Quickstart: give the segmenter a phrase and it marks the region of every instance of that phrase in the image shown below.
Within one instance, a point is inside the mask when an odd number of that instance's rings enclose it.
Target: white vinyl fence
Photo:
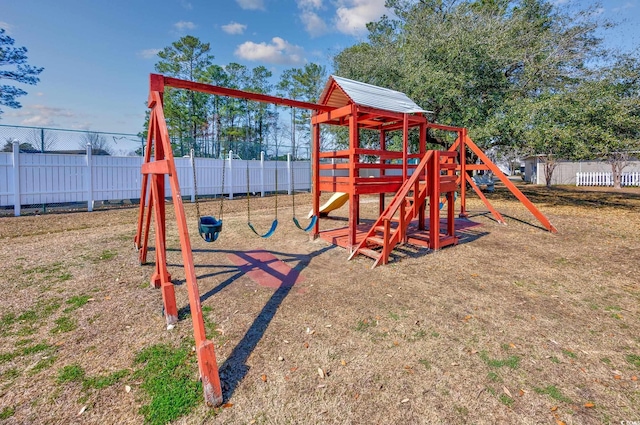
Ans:
[[[610,172],[578,172],[576,175],[576,186],[613,186],[613,174]],[[630,173],[622,173],[621,178],[621,186],[640,186],[640,172],[634,172]]]
[[[13,143],[13,152],[0,152],[0,208],[13,207],[15,217],[20,215],[21,206],[74,203],[86,203],[88,211],[92,211],[96,201],[108,201],[128,199],[136,200],[140,197],[142,157],[122,157],[93,155],[89,146],[85,155],[65,154],[19,153],[19,143]],[[182,196],[195,202],[194,181],[194,169],[195,165],[198,197],[224,194],[232,199],[234,194],[252,192],[262,196],[266,193],[277,191],[291,194],[293,190],[306,191],[311,189],[310,161],[291,161],[290,155],[286,161],[265,161],[263,153],[260,160],[237,160],[230,151],[229,159],[189,158],[175,158],[175,162]],[[167,176],[166,188],[168,197],[172,195]],[[224,189],[221,183],[224,170]],[[249,184],[247,187],[247,169],[249,176]]]

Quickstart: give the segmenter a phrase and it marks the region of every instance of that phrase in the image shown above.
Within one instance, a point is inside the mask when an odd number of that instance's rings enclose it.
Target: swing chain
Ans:
[[[277,148],[276,150],[276,154],[275,173],[275,218],[277,221],[278,213],[278,165]]]
[[[201,217],[200,213],[198,197],[197,184],[196,172],[195,159],[194,151],[192,148],[191,153],[191,158],[193,174],[194,194],[196,210],[198,221],[199,223]]]
[[[250,215],[250,182],[249,178],[250,178],[249,164],[247,159],[246,167],[246,171],[247,189],[247,220],[249,224],[251,222]]]
[[[199,205],[198,192],[197,183],[196,160],[193,148],[191,151],[191,157],[193,174],[194,194],[195,203],[198,222],[200,223],[201,219],[201,215]],[[223,217],[224,190],[225,186],[225,161],[223,158],[222,171],[222,184],[220,194],[221,199],[220,204],[219,221],[222,221]]]
[[[293,150],[292,160],[290,163],[290,167],[292,190],[292,204],[293,216],[295,219],[295,210],[296,212],[295,203],[295,182],[294,178],[295,174],[293,161],[295,160],[296,146],[296,138],[295,133],[296,129],[295,122],[295,117],[294,115],[295,111],[292,106],[290,108],[292,120],[292,152]]]
[[[224,153],[222,156],[223,165],[222,163],[222,180],[220,196],[221,197],[220,206],[219,219],[222,220],[223,216],[223,210],[224,198],[225,180],[225,169],[226,161],[224,158]]]

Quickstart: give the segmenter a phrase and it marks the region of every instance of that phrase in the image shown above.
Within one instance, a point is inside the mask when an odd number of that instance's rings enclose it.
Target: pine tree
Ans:
[[[27,64],[27,49],[24,47],[14,47],[15,41],[13,38],[7,35],[5,29],[0,28],[0,79],[8,79],[19,83],[33,85],[37,84],[39,81],[38,75],[45,69],[36,67]],[[22,106],[15,98],[26,95],[27,92],[16,86],[4,84],[0,86],[0,106],[5,106],[17,109]],[[0,115],[4,112],[0,109]],[[9,66],[9,70],[4,68]]]

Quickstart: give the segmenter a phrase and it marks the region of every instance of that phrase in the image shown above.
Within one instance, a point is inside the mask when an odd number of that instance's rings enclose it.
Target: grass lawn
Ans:
[[[291,222],[291,199],[286,196],[278,197],[280,225],[271,239],[256,238],[246,224],[246,199],[225,201],[224,229],[217,242],[209,244],[192,234],[193,253],[209,339],[215,342],[226,405],[212,410],[204,405],[198,376],[182,262],[172,209],[168,206],[168,259],[182,319],[173,330],[165,330],[160,292],[148,284],[154,265],[140,266],[133,244],[138,210],[134,208],[0,218],[0,286],[3,290],[0,335],[0,423],[204,423],[249,424],[311,423],[391,424],[458,423],[555,423],[598,424],[640,420],[640,190],[520,186],[559,230],[555,235],[542,230],[531,214],[499,184],[488,198],[505,217],[507,225],[497,224],[474,194],[468,201],[470,219],[480,224],[463,233],[459,245],[434,252],[409,245],[395,251],[391,264],[370,270],[372,260],[361,256],[348,263],[346,251],[320,240],[312,241]],[[235,262],[237,252],[267,251],[300,274],[295,286],[276,288],[262,283]],[[251,198],[251,219],[258,230],[266,231],[273,219],[273,198]],[[347,204],[320,222],[323,229],[346,226]],[[296,195],[297,217],[305,217],[312,199],[309,195]],[[377,202],[362,202],[362,219],[375,219]],[[204,214],[218,213],[218,203],[211,201],[199,205]],[[195,227],[195,206],[185,204],[192,231]]]

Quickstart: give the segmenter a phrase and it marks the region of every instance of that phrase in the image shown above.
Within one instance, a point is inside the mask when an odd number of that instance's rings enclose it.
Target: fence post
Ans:
[[[13,171],[14,193],[14,216],[20,216],[21,212],[21,205],[20,182],[20,164],[19,141],[15,140],[13,142]]]
[[[292,170],[291,153],[287,153],[287,175],[288,179],[287,190],[287,194],[290,195],[292,194],[292,174],[291,176]]]
[[[197,200],[195,199],[196,195],[195,193],[196,189],[196,173],[194,149],[192,148],[191,147],[190,154],[191,162],[192,174],[191,172],[192,178],[192,185],[191,198],[191,202],[193,203]]]
[[[229,200],[233,199],[233,173],[232,160],[233,152],[234,151],[230,150],[228,156],[228,163],[229,161],[228,168],[229,172],[228,179],[227,179],[229,183]]]
[[[88,212],[92,212],[94,207],[93,192],[93,186],[92,163],[92,144],[87,142],[86,149],[86,162],[87,168],[86,175],[87,197],[87,208]]]
[[[260,156],[260,164],[261,176],[260,180],[261,190],[261,197],[265,197],[265,180],[264,163],[265,155],[264,151],[261,151]]]

